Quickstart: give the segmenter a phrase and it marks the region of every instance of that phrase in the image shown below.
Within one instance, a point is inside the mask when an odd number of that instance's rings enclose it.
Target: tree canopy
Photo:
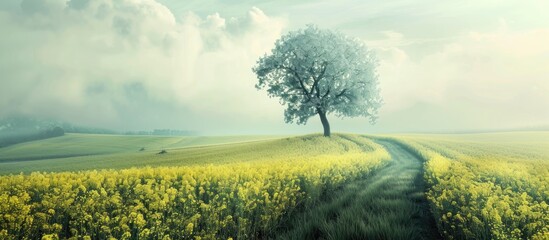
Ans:
[[[373,52],[367,48],[361,40],[348,37],[340,33],[321,29],[309,24],[306,28],[288,33],[277,40],[272,51],[259,59],[253,69],[259,80],[255,87],[259,89],[266,89],[269,97],[279,97],[281,104],[286,105],[285,114],[285,122],[290,123],[306,124],[309,118],[318,114],[324,127],[324,136],[330,136],[330,129],[326,114],[334,114],[339,117],[367,117],[374,124],[377,117],[377,111],[382,102],[379,92],[377,69],[378,63]]]

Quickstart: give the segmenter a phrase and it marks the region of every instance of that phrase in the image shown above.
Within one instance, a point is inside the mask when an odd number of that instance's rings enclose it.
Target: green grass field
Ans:
[[[244,239],[463,239],[549,239],[549,132],[510,132],[478,134],[416,134],[368,136],[349,134],[336,134],[330,138],[313,135],[294,137],[272,136],[184,137],[128,136],[72,134],[62,137],[15,145],[0,149],[0,207],[0,222],[12,224],[0,226],[11,231],[0,231],[0,237],[40,237],[39,233],[65,237],[74,235],[62,229],[79,224],[77,218],[97,219],[88,227],[80,224],[74,233],[95,238],[115,237],[120,238],[158,238],[169,236],[201,237],[205,239],[229,238]],[[30,235],[11,226],[25,226]],[[95,203],[88,209],[79,209],[90,201]],[[108,206],[118,210],[112,213],[106,210]],[[61,196],[54,194],[59,191],[67,193]],[[164,148],[169,153],[157,154]],[[127,219],[121,215],[134,216]]]
[[[112,168],[117,169],[150,165],[151,166],[170,166],[227,162],[229,160],[220,160],[219,155],[229,156],[225,153],[237,156],[243,161],[250,160],[250,156],[246,157],[260,141],[280,138],[284,136],[216,136],[208,137],[204,136],[190,137],[138,136],[110,135],[80,134],[68,134],[64,136],[19,144],[0,149],[0,174],[19,173],[29,173],[35,171],[61,171],[86,170]],[[164,149],[169,153],[161,156],[157,154]],[[144,152],[139,150],[145,148]]]

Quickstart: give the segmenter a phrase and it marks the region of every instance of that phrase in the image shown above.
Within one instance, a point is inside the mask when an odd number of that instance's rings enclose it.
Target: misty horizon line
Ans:
[[[282,136],[295,135],[321,134],[321,131],[299,131],[291,133],[282,133],[274,131],[258,131],[254,133],[247,132],[222,134],[214,132],[210,133],[190,128],[191,129],[172,128],[164,126],[159,126],[151,128],[135,129],[130,130],[126,129],[109,128],[70,122],[58,119],[37,117],[25,114],[13,114],[8,116],[0,117],[0,135],[1,135],[7,121],[17,119],[22,119],[32,121],[36,124],[41,123],[50,127],[69,127],[75,129],[82,129],[95,130],[98,132],[81,132],[69,129],[65,129],[67,133],[100,134],[125,135],[130,135],[177,136],[231,136],[254,135],[278,135]],[[549,131],[549,124],[545,125],[499,128],[457,129],[433,130],[409,130],[381,131],[377,130],[371,131],[360,131],[354,132],[344,131],[338,131],[335,129],[334,133],[372,134],[479,134],[486,133],[509,132]]]

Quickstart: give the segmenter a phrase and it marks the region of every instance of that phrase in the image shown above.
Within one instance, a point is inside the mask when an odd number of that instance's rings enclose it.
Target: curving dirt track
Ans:
[[[376,140],[377,143],[383,145],[393,157],[391,163],[375,172],[367,178],[350,183],[340,190],[336,192],[326,200],[294,218],[292,226],[285,234],[276,237],[282,239],[441,239],[429,209],[428,203],[424,196],[425,186],[423,179],[423,168],[421,160],[410,153],[399,145],[389,141]]]

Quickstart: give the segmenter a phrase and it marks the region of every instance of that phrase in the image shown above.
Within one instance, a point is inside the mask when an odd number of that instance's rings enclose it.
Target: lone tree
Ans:
[[[382,100],[379,94],[378,77],[376,70],[378,63],[372,51],[368,50],[360,40],[347,37],[340,33],[319,29],[315,26],[310,25],[303,29],[289,33],[278,39],[270,55],[261,56],[253,70],[260,81],[256,85],[256,89],[266,89],[270,97],[279,97],[281,104],[286,105],[285,114],[285,121],[289,123],[306,124],[309,118],[318,114],[324,129],[324,136],[330,136],[330,126],[326,115],[332,113],[339,117],[356,117],[361,116],[369,118],[371,124],[375,123],[378,108],[381,106]]]

